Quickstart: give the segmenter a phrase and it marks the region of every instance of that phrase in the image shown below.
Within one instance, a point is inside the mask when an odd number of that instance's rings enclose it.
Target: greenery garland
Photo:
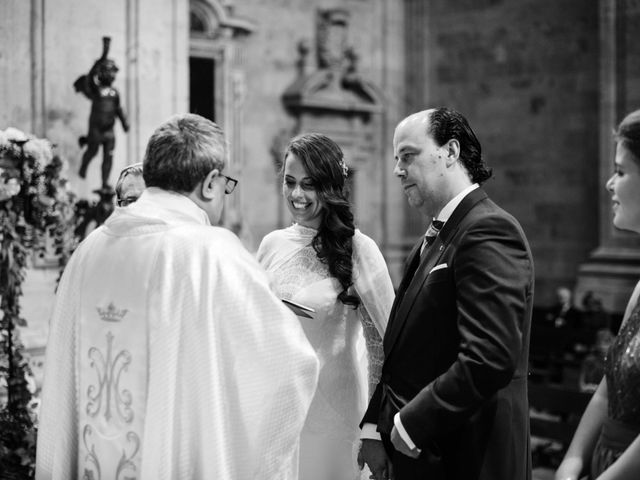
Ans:
[[[20,313],[20,299],[28,261],[35,255],[42,255],[46,249],[52,249],[63,267],[75,246],[77,237],[73,234],[74,216],[74,196],[67,188],[66,180],[61,175],[64,165],[60,158],[53,155],[53,147],[48,140],[26,135],[18,130],[11,128],[0,132],[0,392],[6,401],[0,403],[0,470],[6,478],[32,478],[34,473],[36,438],[36,403],[28,380],[32,374],[15,326],[27,326]]]

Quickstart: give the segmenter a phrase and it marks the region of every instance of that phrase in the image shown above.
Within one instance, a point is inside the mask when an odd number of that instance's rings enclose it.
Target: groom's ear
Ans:
[[[220,171],[217,168],[210,171],[206,176],[203,181],[201,185],[201,194],[203,198],[207,200],[211,200],[215,198],[216,194],[215,187],[215,179],[220,175]]]
[[[450,166],[457,162],[460,156],[460,142],[455,138],[449,140],[444,146],[446,149],[446,165]]]

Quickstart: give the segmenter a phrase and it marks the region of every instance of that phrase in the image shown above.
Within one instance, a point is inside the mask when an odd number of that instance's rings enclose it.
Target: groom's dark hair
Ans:
[[[474,132],[465,117],[460,113],[454,110],[443,107],[437,107],[430,114],[428,132],[432,137],[438,146],[442,146],[451,139],[456,139],[460,145],[460,159],[467,170],[473,182],[481,184],[492,176],[492,169],[487,166],[482,158],[481,145]]]

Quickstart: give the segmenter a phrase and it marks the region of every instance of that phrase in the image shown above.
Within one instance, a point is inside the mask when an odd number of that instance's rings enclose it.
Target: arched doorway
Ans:
[[[190,0],[189,83],[189,104],[190,112],[199,114],[216,122],[224,130],[229,146],[229,156],[225,170],[232,176],[239,176],[243,166],[242,149],[242,109],[244,86],[244,72],[241,59],[244,39],[255,30],[254,24],[248,20],[235,16],[232,0]],[[227,201],[224,224],[242,237],[241,232],[243,222],[241,212],[242,190],[238,189]]]

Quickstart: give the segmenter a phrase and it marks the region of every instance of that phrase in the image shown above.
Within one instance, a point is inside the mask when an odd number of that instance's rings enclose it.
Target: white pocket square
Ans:
[[[444,264],[440,264],[432,268],[429,272],[429,274],[431,274],[436,271],[447,268],[448,267],[447,263],[442,263]]]

